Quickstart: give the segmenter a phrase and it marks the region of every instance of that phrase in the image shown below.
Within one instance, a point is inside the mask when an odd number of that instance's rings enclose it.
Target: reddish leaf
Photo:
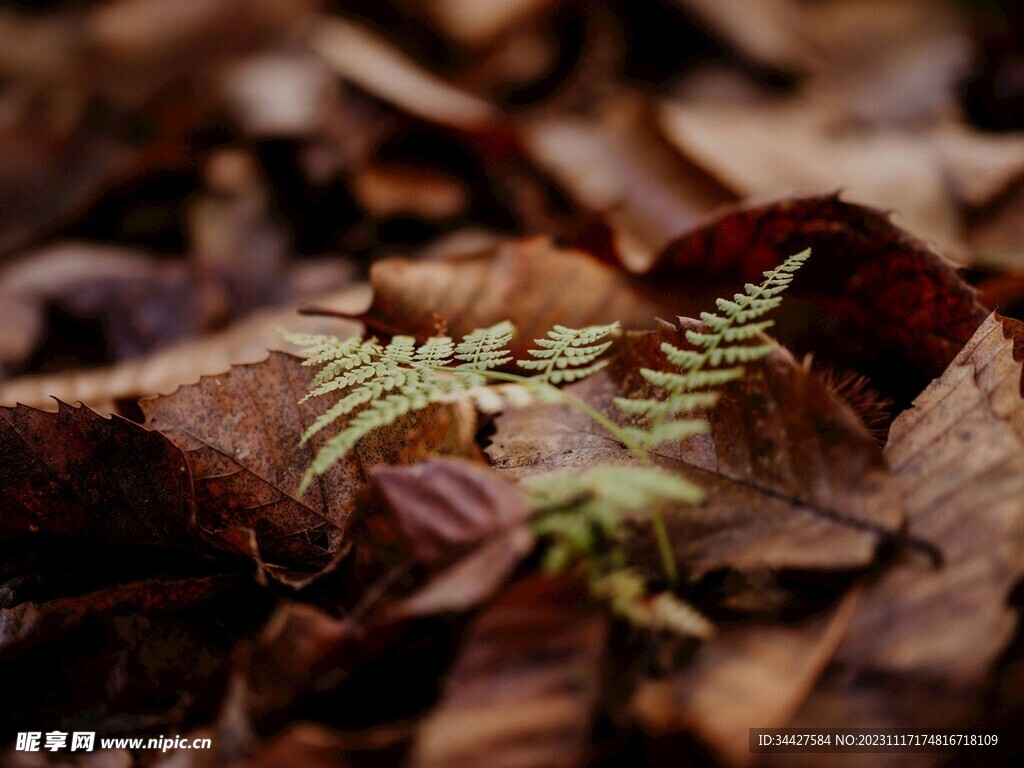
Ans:
[[[426,583],[390,606],[386,614],[389,619],[468,610],[492,596],[533,549],[534,538],[524,523],[532,513],[522,489],[483,465],[463,460],[440,459],[405,468],[383,466],[372,471],[373,483],[386,505],[386,514],[369,517],[364,523],[368,550],[394,545],[429,569]],[[393,559],[393,555],[381,554],[382,558]]]
[[[520,488],[487,468],[467,461],[441,459],[422,463],[409,468],[379,467],[372,471],[374,483],[388,505],[395,530],[389,534],[377,535],[378,540],[397,537],[419,562],[430,565],[449,562],[488,537],[522,523],[530,516],[530,510],[525,495]]]
[[[75,408],[60,402],[56,414],[21,406],[0,409],[0,451],[5,459],[0,465],[0,482],[6,490],[0,507],[3,522],[0,540],[19,539],[27,534],[46,533],[67,537],[77,536],[121,542],[166,543],[187,540],[196,522],[189,467],[180,451],[163,436],[116,416],[105,419],[84,406]]]
[[[792,200],[753,208],[739,209],[719,217],[670,245],[645,277],[646,284],[681,291],[678,313],[696,317],[695,307],[685,299],[701,289],[721,295],[724,285],[738,286],[746,282],[760,282],[762,272],[773,267],[788,256],[810,247],[812,254],[783,303],[774,335],[797,351],[813,351],[817,359],[837,368],[861,368],[891,392],[905,396],[941,373],[985,317],[985,313],[951,265],[934,253],[927,245],[890,223],[884,212],[844,202],[833,196]]]

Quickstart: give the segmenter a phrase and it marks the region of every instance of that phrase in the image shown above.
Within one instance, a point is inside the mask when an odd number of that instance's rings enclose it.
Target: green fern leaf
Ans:
[[[514,326],[507,320],[487,328],[477,329],[464,336],[455,349],[455,358],[462,362],[461,368],[480,370],[487,370],[497,368],[511,362],[512,358],[506,348],[515,331]]]
[[[547,334],[547,338],[533,340],[540,349],[529,349],[528,354],[534,359],[522,359],[515,361],[522,370],[539,372],[535,378],[545,383],[556,384],[568,383],[580,380],[603,368],[604,362],[595,362],[611,345],[611,341],[601,341],[620,328],[618,322],[607,325],[598,325],[577,329],[556,325]]]
[[[624,434],[635,446],[649,448],[671,440],[679,440],[696,433],[695,420],[676,418],[714,403],[714,394],[707,391],[742,377],[744,373],[743,365],[760,359],[771,353],[772,345],[751,343],[773,323],[758,319],[781,303],[781,294],[792,282],[795,273],[806,261],[810,253],[808,249],[789,258],[776,268],[764,273],[765,280],[759,285],[749,283],[731,299],[719,298],[716,303],[720,313],[701,313],[704,331],[686,330],[685,337],[694,349],[683,349],[665,342],[660,347],[669,364],[683,372],[640,369],[641,377],[664,392],[664,397],[641,399],[615,399],[616,406],[629,415],[646,417],[648,428],[630,427]],[[702,394],[709,397],[693,397]]]

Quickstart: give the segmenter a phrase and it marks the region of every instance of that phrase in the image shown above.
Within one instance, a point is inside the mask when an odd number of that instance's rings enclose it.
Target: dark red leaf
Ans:
[[[27,534],[46,533],[67,537],[76,536],[122,542],[163,543],[187,540],[195,524],[191,476],[183,454],[163,436],[117,416],[104,418],[87,408],[60,403],[56,414],[21,406],[0,409],[0,482],[6,490],[0,503],[0,540],[19,539]]]

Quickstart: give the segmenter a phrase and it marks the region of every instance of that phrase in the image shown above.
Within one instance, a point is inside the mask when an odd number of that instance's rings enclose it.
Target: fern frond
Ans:
[[[701,490],[678,475],[650,466],[596,467],[574,476],[562,473],[523,479],[523,483],[539,512],[532,522],[533,533],[547,542],[543,563],[548,570],[559,571],[584,566],[590,577],[590,589],[594,597],[607,602],[612,612],[635,626],[656,631],[668,631],[682,636],[707,637],[715,631],[713,625],[694,608],[668,591],[650,596],[644,579],[632,569],[623,566],[623,554],[619,546],[623,533],[621,518],[627,512],[652,507],[666,500],[696,504],[702,497]],[[595,552],[604,549],[604,559],[596,559]]]
[[[513,324],[507,320],[486,328],[477,329],[463,336],[462,340],[455,348],[455,358],[463,363],[460,368],[478,370],[487,370],[500,367],[512,361],[512,357],[506,348],[515,331]]]
[[[529,349],[528,354],[534,359],[522,359],[515,361],[519,367],[528,371],[539,371],[535,378],[543,382],[556,385],[581,380],[604,367],[604,361],[595,362],[612,345],[611,341],[600,341],[619,329],[620,324],[616,322],[608,325],[595,325],[576,330],[556,324],[547,334],[547,338],[533,340],[540,349]]]
[[[781,303],[781,293],[790,285],[797,270],[806,262],[811,251],[807,250],[786,259],[778,268],[764,272],[765,279],[760,285],[746,284],[743,293],[736,293],[732,299],[717,299],[719,313],[701,313],[704,331],[686,330],[685,337],[694,349],[682,349],[669,343],[663,343],[660,348],[669,364],[683,372],[640,369],[644,380],[665,392],[661,398],[633,399],[617,398],[614,404],[626,413],[647,418],[649,428],[629,428],[627,435],[637,445],[648,447],[694,434],[693,420],[666,421],[714,403],[715,395],[707,391],[742,377],[744,373],[743,365],[764,358],[774,347],[770,344],[750,343],[772,325],[772,321],[758,319]]]
[[[589,469],[579,474],[557,473],[524,478],[522,482],[531,497],[534,507],[542,511],[549,509],[565,510],[570,507],[573,515],[588,519],[605,535],[613,535],[622,513],[643,509],[658,501],[665,500],[696,503],[704,498],[700,488],[678,475],[653,466],[603,466]],[[561,512],[554,517],[543,515],[536,520],[537,532],[543,534],[557,533],[560,523]]]
[[[304,347],[305,365],[321,367],[303,401],[337,392],[338,399],[314,420],[302,437],[303,444],[330,426],[342,423],[341,429],[320,448],[301,486],[304,491],[311,479],[345,456],[367,434],[393,423],[406,413],[421,410],[434,403],[467,397],[481,412],[499,412],[506,403],[550,402],[561,397],[553,385],[582,379],[606,365],[597,358],[607,350],[611,341],[601,341],[618,327],[618,323],[576,330],[556,325],[543,341],[551,346],[542,350],[547,357],[536,360],[540,376],[528,377],[494,371],[513,360],[506,346],[516,330],[510,322],[506,321],[465,334],[458,343],[448,336],[434,336],[418,346],[412,336],[395,335],[384,347],[375,339],[341,338],[308,334],[284,334],[287,339]],[[489,378],[498,378],[502,384],[485,386]]]

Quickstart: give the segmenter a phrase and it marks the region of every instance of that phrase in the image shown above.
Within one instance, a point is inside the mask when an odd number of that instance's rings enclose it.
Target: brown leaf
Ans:
[[[84,406],[72,407],[59,402],[56,414],[25,407],[0,408],[0,452],[5,457],[0,466],[0,481],[6,489],[0,507],[0,540],[17,539],[39,533],[113,541],[157,544],[186,541],[193,533],[195,514],[190,471],[182,453],[165,437],[119,417],[104,418]]]
[[[669,141],[691,160],[741,198],[768,199],[782,194],[823,195],[842,188],[845,199],[894,211],[896,221],[924,239],[938,243],[946,254],[953,252],[963,241],[963,227],[940,155],[927,136],[893,131],[867,131],[856,125],[844,125],[835,110],[802,96],[752,103],[669,102],[662,105],[657,118]]]
[[[886,451],[907,510],[910,534],[931,542],[943,552],[940,568],[910,557],[900,562],[867,587],[832,666],[793,725],[858,727],[949,728],[966,726],[977,712],[987,676],[1016,631],[1018,616],[1007,600],[1024,572],[1024,419],[1019,348],[1024,347],[1024,324],[991,315],[941,378],[932,384],[894,424]],[[935,765],[937,754],[870,754],[871,760],[844,761],[843,765]]]
[[[498,4],[482,0],[439,0],[426,6],[424,10],[444,34],[462,45],[472,48],[479,48],[492,44],[494,40],[515,27],[519,27],[561,4],[561,0],[515,0]]]
[[[684,299],[702,291],[722,295],[724,283],[731,287],[761,280],[761,273],[809,246],[813,254],[798,274],[780,309],[773,335],[796,352],[812,351],[818,361],[841,370],[853,368],[869,375],[876,386],[901,401],[917,394],[927,381],[940,374],[980,324],[985,313],[951,265],[934,253],[926,244],[890,223],[884,213],[827,196],[786,201],[730,211],[671,244],[645,277],[645,283],[667,290],[680,289],[678,313],[696,317],[696,308]]]
[[[781,347],[763,360],[747,366],[747,375],[723,388],[720,403],[707,414],[711,433],[659,449],[654,456],[659,464],[682,474],[707,492],[704,505],[667,507],[665,513],[678,560],[697,573],[724,567],[748,571],[764,567],[837,570],[865,567],[871,560],[879,540],[891,538],[899,528],[902,517],[898,498],[880,450],[851,411],[833,392]],[[488,453],[497,467],[521,474],[636,461],[629,453],[575,409],[564,406],[517,409],[500,417]],[[625,348],[608,369],[567,390],[612,418],[622,420],[610,400],[615,395],[653,395],[639,374],[639,367],[667,368],[659,349],[662,339],[685,347],[679,331],[670,326],[659,333],[627,334]],[[653,543],[646,541],[635,550],[653,552]]]
[[[434,766],[552,768],[582,765],[587,757],[590,729],[601,688],[601,674],[607,630],[606,618],[584,607],[585,590],[577,584],[556,578],[534,577],[517,583],[480,615],[471,626],[448,679],[439,705],[425,720],[413,745],[410,765],[419,768]]]
[[[312,606],[287,602],[276,611],[249,650],[240,668],[244,670],[246,690],[246,710],[249,716],[255,718],[285,709],[313,690],[351,654],[355,638],[354,627],[348,622],[337,619]]]
[[[20,367],[44,338],[46,310],[55,310],[97,329],[106,348],[100,352],[116,359],[136,357],[160,346],[194,333],[202,328],[202,303],[185,264],[158,259],[135,250],[77,242],[62,242],[22,256],[0,270],[0,304],[6,316],[13,306],[14,342],[0,358],[0,370]],[[82,349],[80,339],[68,339],[64,342],[75,351],[96,354],[96,350]]]
[[[784,728],[811,691],[841,640],[857,602],[857,592],[851,592],[838,606],[821,615],[796,624],[748,625],[721,629],[713,640],[702,645],[687,666],[664,680],[642,682],[634,694],[631,704],[634,714],[649,733],[658,735],[679,731],[689,732],[713,749],[728,766],[743,766],[752,763],[756,755],[749,753],[749,728]]]
[[[221,332],[161,349],[148,356],[102,368],[74,369],[57,373],[20,377],[0,385],[0,403],[9,404],[20,403],[51,411],[54,398],[70,402],[81,402],[98,411],[106,413],[117,412],[119,401],[132,401],[140,397],[169,393],[203,376],[222,373],[234,365],[258,362],[266,357],[268,350],[285,350],[289,347],[275,327],[284,327],[293,332],[328,333],[343,336],[359,333],[359,324],[333,319],[297,315],[294,308],[261,311]],[[347,290],[316,298],[318,305],[355,312],[365,307],[370,297],[356,294],[361,292]]]
[[[529,157],[558,181],[580,208],[594,215],[604,215],[628,240],[629,248],[638,252],[635,258],[643,262],[716,208],[736,200],[733,192],[679,155],[652,126],[651,110],[641,101],[622,98],[605,108],[596,121],[564,116],[547,117],[523,124],[520,134]]]
[[[423,262],[394,258],[375,263],[370,273],[375,292],[373,305],[363,318],[369,327],[387,333],[404,333],[426,338],[436,332],[436,314],[446,321],[450,335],[458,336],[505,319],[511,320],[519,329],[511,344],[514,354],[524,355],[533,338],[542,337],[555,323],[577,327],[619,320],[625,327],[651,327],[659,305],[641,291],[630,286],[626,276],[581,251],[557,249],[546,237],[533,237],[503,243],[491,251],[461,259],[438,262]]]
[[[397,215],[410,215],[429,220],[442,220],[452,218],[464,212],[469,203],[468,191],[460,180],[449,175],[434,171],[412,167],[396,168],[368,166],[354,171],[352,178],[353,190],[362,208],[371,215],[381,218]]]
[[[971,42],[962,9],[956,3],[927,0],[903,0],[896,4],[881,0],[835,0],[827,3],[803,5],[802,29],[809,47],[819,54],[819,66],[806,85],[803,94],[805,98],[829,101],[853,122],[865,125],[901,124],[913,129],[959,109],[955,96],[971,55]]]
[[[57,730],[92,730],[113,735],[160,728],[176,731],[187,718],[212,717],[224,682],[227,656],[236,635],[265,610],[258,594],[242,589],[237,577],[217,576],[197,579],[154,579],[110,587],[80,596],[47,601],[33,610],[19,607],[2,613],[4,622],[15,613],[30,620],[14,630],[19,634],[0,650],[0,670],[7,682],[22,692],[18,698],[6,697],[0,704],[3,719],[12,729],[29,730],[43,717]]]
[[[41,603],[25,602],[9,609],[0,609],[0,657],[10,659],[34,644],[55,639],[86,620],[106,612],[129,610],[144,613],[184,610],[207,602],[238,586],[239,578],[235,576],[214,576],[178,580],[154,579],[113,586],[82,595],[55,599]]]
[[[363,481],[366,468],[381,463],[406,463],[442,444],[458,420],[453,408],[437,406],[401,421],[373,435],[358,450],[316,479],[305,496],[297,497],[299,483],[320,446],[330,437],[322,433],[300,447],[301,436],[325,407],[318,401],[297,403],[308,390],[314,371],[292,355],[274,352],[265,362],[232,368],[227,374],[204,378],[169,395],[140,402],[148,426],[161,431],[185,452],[194,475],[201,526],[216,537],[218,531],[253,528],[264,561],[317,571],[340,549],[354,503],[354,494]]]
[[[781,70],[803,71],[812,67],[816,59],[814,52],[808,45],[803,27],[800,6],[792,0],[773,0],[755,5],[749,5],[737,0],[673,0],[676,4],[688,10],[706,27],[729,42],[732,46],[755,62]]]

